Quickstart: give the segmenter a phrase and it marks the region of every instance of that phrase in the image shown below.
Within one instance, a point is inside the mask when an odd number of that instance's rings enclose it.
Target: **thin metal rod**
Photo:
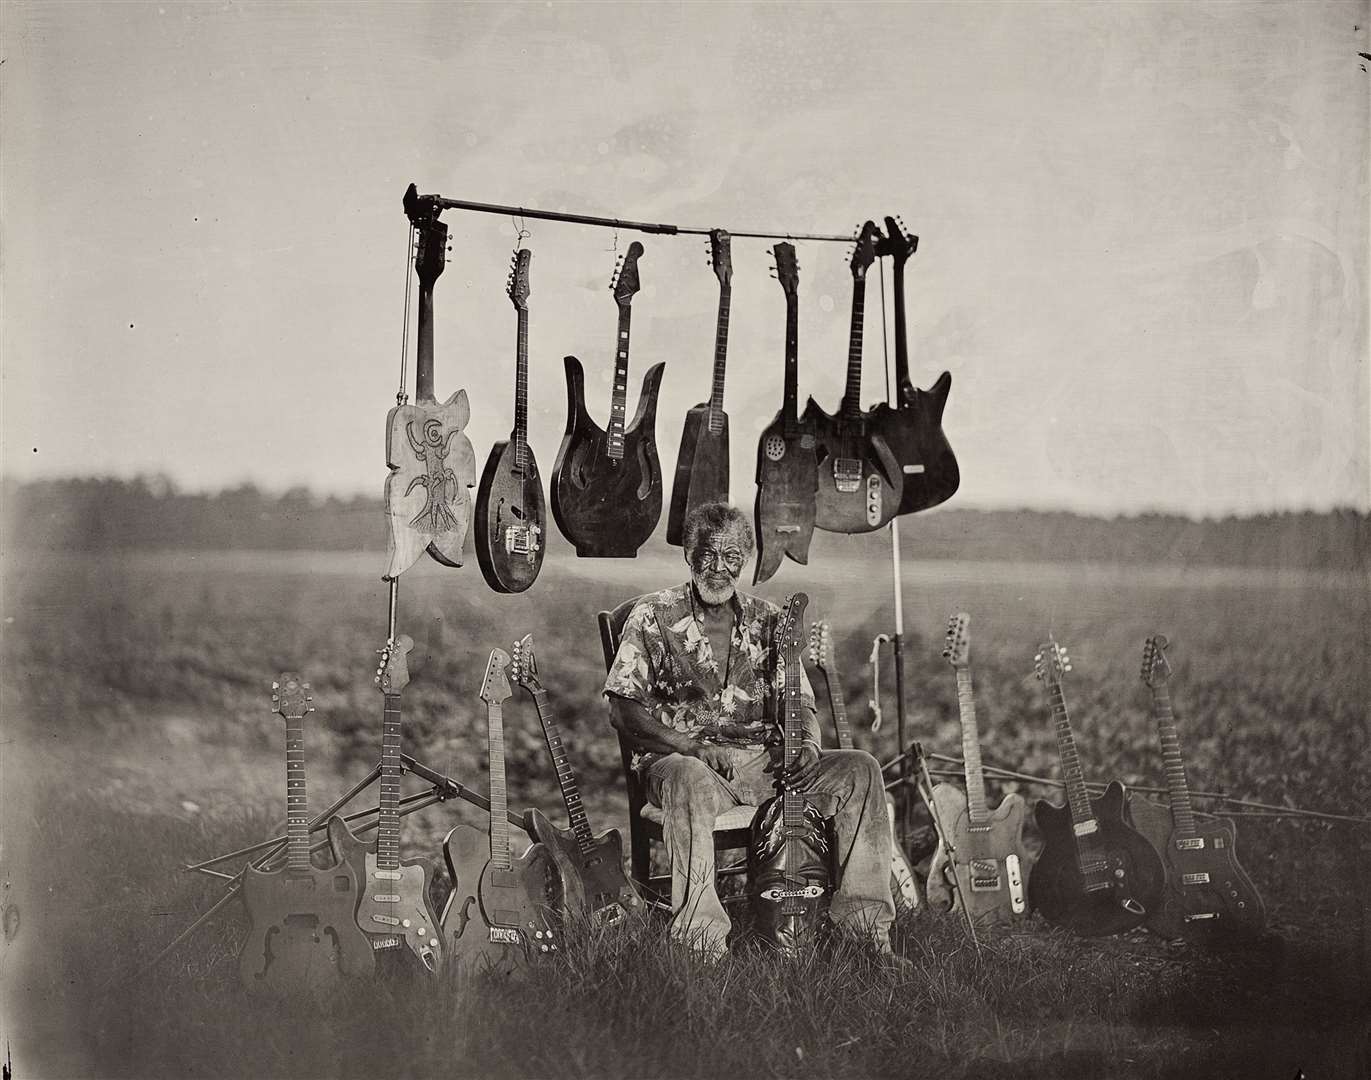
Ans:
[[[407,755],[401,754],[402,766],[442,790],[445,797],[455,797],[460,798],[490,813],[490,804],[488,800],[467,788],[455,779],[435,771]],[[507,817],[510,823],[526,831],[524,819],[507,810]]]
[[[396,631],[397,617],[398,587],[398,577],[389,580],[388,605],[387,642],[394,641]]]
[[[709,235],[711,228],[679,226],[673,224],[644,222],[486,203],[450,198],[439,195],[420,195],[419,200],[441,209],[459,209],[494,214],[507,217],[517,216],[634,231],[662,235]],[[746,238],[798,240],[850,243],[853,239],[851,234],[820,234],[774,231],[753,231],[727,229],[731,236]]]

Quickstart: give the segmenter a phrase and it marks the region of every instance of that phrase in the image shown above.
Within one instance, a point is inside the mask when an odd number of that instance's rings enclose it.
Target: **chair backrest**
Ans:
[[[597,618],[605,664],[607,674],[611,667],[618,650],[624,625],[633,609],[643,597],[635,596],[623,602],[611,610],[603,610],[598,613]],[[633,749],[619,732],[621,758],[629,801],[630,820],[636,820],[636,816],[647,799],[641,779],[631,767]]]

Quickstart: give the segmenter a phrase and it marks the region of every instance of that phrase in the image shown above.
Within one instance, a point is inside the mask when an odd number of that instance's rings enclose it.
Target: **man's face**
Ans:
[[[715,605],[727,602],[734,594],[738,577],[746,561],[746,554],[734,531],[728,529],[700,537],[689,557],[693,581],[700,598],[707,604]]]

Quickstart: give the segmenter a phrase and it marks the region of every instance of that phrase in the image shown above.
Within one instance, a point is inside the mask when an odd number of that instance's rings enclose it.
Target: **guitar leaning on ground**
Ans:
[[[1009,792],[994,812],[988,812],[970,667],[970,617],[964,612],[950,618],[943,653],[956,672],[966,786],[966,792],[949,783],[938,783],[930,794],[936,810],[935,818],[951,835],[953,854],[949,853],[941,835],[930,863],[927,890],[930,902],[951,911],[964,902],[976,923],[1005,922],[1027,915],[1026,890],[1032,863],[1024,846],[1022,833],[1027,809],[1023,796]]]
[[[239,975],[247,990],[286,994],[333,985],[341,975],[361,977],[373,974],[374,960],[369,942],[356,923],[354,913],[359,897],[358,880],[354,869],[344,861],[328,871],[313,867],[310,856],[310,833],[303,742],[303,717],[313,709],[308,686],[297,674],[285,672],[273,684],[273,706],[286,722],[287,856],[285,867],[270,872],[246,866],[240,890],[252,924],[239,956]]]
[[[528,304],[531,252],[522,248],[516,253],[507,292],[518,314],[514,427],[508,440],[494,443],[480,479],[475,506],[475,545],[481,573],[491,588],[500,593],[521,593],[533,583],[541,569],[546,525],[545,503],[537,464],[527,438],[528,378]]]
[[[784,394],[781,409],[759,438],[756,473],[757,489],[754,516],[757,550],[752,584],[762,584],[776,573],[785,557],[805,566],[815,524],[816,444],[813,424],[798,415],[798,264],[793,244],[782,242],[774,245],[775,269],[786,299]]]
[[[625,428],[632,296],[639,291],[638,260],[644,251],[641,243],[633,241],[611,284],[618,310],[614,379],[608,427],[600,430],[586,410],[584,376],[580,362],[573,356],[564,357],[568,397],[567,425],[554,466],[551,484],[552,513],[560,530],[575,547],[578,557],[632,558],[654,530],[661,515],[663,481],[655,443],[654,429],[658,391],[665,364],[654,364],[646,373],[634,421]]]
[[[841,689],[841,681],[836,662],[829,623],[821,619],[810,625],[810,659],[823,676],[834,722],[837,741],[839,749],[852,749],[854,744]],[[916,879],[894,831],[894,805],[893,800],[887,792],[886,799],[892,846],[891,877],[891,889],[897,912],[911,911],[917,908],[920,902]]]
[[[354,867],[362,884],[361,899],[356,911],[356,922],[376,950],[402,949],[426,971],[435,972],[444,960],[444,948],[429,897],[432,868],[427,859],[401,860],[399,850],[401,832],[399,809],[401,774],[401,692],[408,683],[407,655],[414,646],[409,635],[401,635],[382,648],[375,682],[384,697],[380,788],[376,840],[370,845],[356,838],[340,818],[331,818],[327,832],[341,863],[344,859]]]
[[[690,512],[708,502],[729,502],[729,448],[728,417],[723,408],[724,385],[731,300],[731,241],[728,233],[720,228],[710,231],[711,263],[720,286],[711,395],[708,402],[695,405],[686,413],[669,506],[666,543],[679,546],[683,544],[683,525]]]
[[[1125,822],[1123,812],[1126,793],[1123,784],[1112,780],[1100,798],[1089,798],[1062,691],[1062,676],[1070,668],[1069,657],[1051,640],[1035,656],[1035,674],[1047,686],[1056,726],[1068,805],[1060,807],[1039,799],[1034,816],[1045,843],[1029,882],[1029,903],[1050,922],[1087,936],[1118,933],[1142,924],[1160,905],[1165,873],[1158,853],[1144,837]]]
[[[1170,698],[1171,669],[1165,653],[1169,640],[1160,634],[1146,639],[1141,677],[1151,691],[1170,800],[1169,809],[1132,795],[1127,806],[1134,826],[1162,853],[1167,879],[1161,905],[1146,922],[1147,928],[1169,939],[1184,937],[1206,945],[1230,944],[1261,935],[1265,924],[1265,907],[1255,887],[1236,859],[1236,829],[1232,821],[1206,816],[1202,819],[1194,811]]]
[[[487,709],[490,796],[489,833],[463,823],[453,828],[444,839],[445,858],[454,885],[440,920],[451,961],[463,969],[507,975],[526,960],[546,956],[558,950],[554,919],[563,906],[564,884],[560,867],[544,844],[534,843],[519,857],[512,856],[506,787],[502,706],[512,693],[506,672],[511,657],[497,648],[491,652],[479,694]]]
[[[560,728],[538,675],[532,635],[527,635],[513,646],[511,671],[515,682],[533,698],[567,811],[570,829],[560,829],[534,808],[526,811],[527,829],[534,839],[546,846],[562,866],[567,911],[573,915],[588,917],[597,925],[608,925],[620,921],[628,910],[641,908],[642,901],[624,870],[622,838],[618,830],[608,830],[597,837],[592,832],[573,769],[564,748]]]

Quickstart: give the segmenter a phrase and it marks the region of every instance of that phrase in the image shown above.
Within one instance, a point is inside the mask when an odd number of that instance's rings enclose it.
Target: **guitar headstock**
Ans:
[[[529,294],[529,273],[531,261],[531,251],[521,247],[512,258],[511,268],[507,284],[507,292],[515,308],[520,311],[527,311],[527,298]]]
[[[505,668],[510,664],[510,655],[497,647],[490,653],[479,696],[487,705],[500,704],[511,696],[512,692]]]
[[[379,660],[374,682],[384,694],[399,694],[408,683],[410,678],[407,663],[407,655],[413,648],[413,640],[408,634],[402,634],[397,638],[387,641],[384,647],[378,651]]]
[[[417,234],[417,245],[415,255],[415,269],[422,286],[430,288],[443,271],[447,247],[448,225],[436,218],[428,218],[414,223]]]
[[[821,619],[816,621],[810,626],[809,645],[809,656],[811,663],[827,673],[835,668],[831,629],[827,620]]]
[[[948,619],[945,643],[942,654],[955,669],[964,669],[969,667],[969,631],[970,617],[968,613],[960,612]]]
[[[808,601],[807,593],[797,591],[788,597],[777,624],[776,638],[779,648],[786,650],[800,650],[803,646],[803,617]]]
[[[532,694],[542,689],[537,673],[537,667],[532,634],[528,634],[514,643],[512,651],[512,660],[511,675],[516,683]]]
[[[788,242],[780,242],[773,246],[776,275],[788,300],[798,296],[798,274],[799,268],[794,245]]]
[[[732,269],[731,262],[731,239],[729,233],[722,229],[712,229],[710,233],[711,264],[714,272],[721,286],[728,286],[731,282]]]
[[[1141,675],[1142,679],[1151,689],[1168,684],[1172,672],[1165,651],[1169,643],[1165,635],[1154,635],[1147,638],[1144,648]]]
[[[1035,676],[1049,686],[1060,686],[1065,673],[1071,670],[1070,659],[1066,651],[1052,639],[1040,646],[1035,656]]]
[[[868,269],[874,261],[876,250],[876,239],[882,235],[873,221],[867,220],[861,228],[855,239],[855,245],[850,264],[854,280],[863,280]]]
[[[897,265],[901,265],[917,251],[918,237],[907,231],[899,217],[886,216],[884,219],[886,227],[886,234],[880,246],[880,255],[890,254]]]
[[[272,700],[273,710],[288,721],[301,719],[308,713],[314,711],[309,684],[302,681],[299,675],[293,672],[282,672],[272,684]]]
[[[640,288],[637,264],[644,251],[643,245],[637,241],[633,241],[617,267],[610,286],[614,294],[616,304],[622,307],[628,305]]]

